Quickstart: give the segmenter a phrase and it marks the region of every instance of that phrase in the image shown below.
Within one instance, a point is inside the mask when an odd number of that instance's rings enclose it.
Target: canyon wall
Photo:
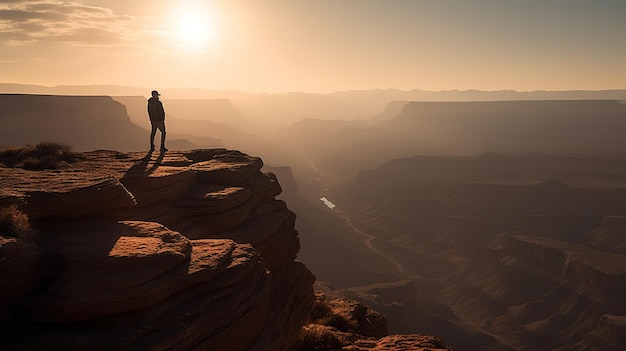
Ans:
[[[55,170],[30,170],[0,167],[0,206],[13,210],[13,220],[24,225],[16,233],[2,233],[0,240],[0,266],[2,289],[0,295],[1,349],[89,350],[106,349],[144,350],[290,350],[297,344],[300,330],[313,305],[313,275],[296,258],[300,244],[294,226],[295,216],[282,201],[274,199],[282,191],[275,177],[261,172],[262,160],[235,151],[215,149],[161,154],[100,151],[79,154],[80,160]],[[29,217],[20,219],[20,211]]]

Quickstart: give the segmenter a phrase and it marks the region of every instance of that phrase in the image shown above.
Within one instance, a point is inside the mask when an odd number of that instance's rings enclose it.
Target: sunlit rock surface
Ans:
[[[262,160],[235,151],[216,149],[163,153],[123,153],[104,151],[84,153],[82,160],[55,170],[30,171],[17,168],[0,167],[0,206],[15,204],[28,216],[35,235],[27,238],[0,237],[1,322],[0,343],[2,349],[36,350],[290,350],[298,343],[299,332],[312,308],[314,300],[312,285],[315,277],[296,258],[300,245],[294,226],[295,216],[283,202],[274,198],[282,191],[275,177],[261,172]]]
[[[387,321],[384,315],[365,304],[348,297],[345,291],[336,290],[330,285],[320,282],[314,284],[316,301],[308,324],[302,329],[302,342],[298,351],[323,350],[345,350],[362,351],[371,350],[402,351],[451,350],[453,349],[438,337],[419,334],[388,335]],[[399,290],[391,286],[380,286],[372,288],[371,293],[375,293],[381,289],[390,290]]]

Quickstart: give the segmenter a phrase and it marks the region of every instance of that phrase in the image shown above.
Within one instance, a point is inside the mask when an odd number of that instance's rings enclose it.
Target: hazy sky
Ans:
[[[0,0],[0,82],[50,85],[71,84],[112,84],[159,88],[174,87],[202,87],[214,89],[235,89],[256,92],[327,92],[352,89],[388,88],[437,90],[460,89],[500,90],[553,90],[626,88],[626,0],[265,0],[167,1],[119,0],[29,1]]]

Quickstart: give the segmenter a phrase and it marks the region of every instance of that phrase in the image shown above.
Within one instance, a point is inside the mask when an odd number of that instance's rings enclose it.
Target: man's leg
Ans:
[[[166,149],[165,144],[166,133],[165,124],[163,120],[158,126],[158,128],[161,132],[161,150],[166,151],[167,151],[167,147]]]
[[[153,122],[151,120],[151,126],[150,145],[150,149],[152,152],[155,148],[154,144],[154,140],[157,129],[157,125]]]

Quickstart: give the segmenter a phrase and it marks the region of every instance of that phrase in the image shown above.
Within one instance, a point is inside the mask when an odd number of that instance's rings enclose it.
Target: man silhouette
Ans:
[[[162,102],[159,99],[160,94],[155,89],[151,93],[152,97],[148,101],[147,109],[151,123],[150,148],[150,152],[155,150],[154,140],[157,129],[159,129],[161,133],[161,145],[160,150],[163,152],[168,150],[165,146],[165,141],[166,133],[164,119],[165,121],[165,113]]]

